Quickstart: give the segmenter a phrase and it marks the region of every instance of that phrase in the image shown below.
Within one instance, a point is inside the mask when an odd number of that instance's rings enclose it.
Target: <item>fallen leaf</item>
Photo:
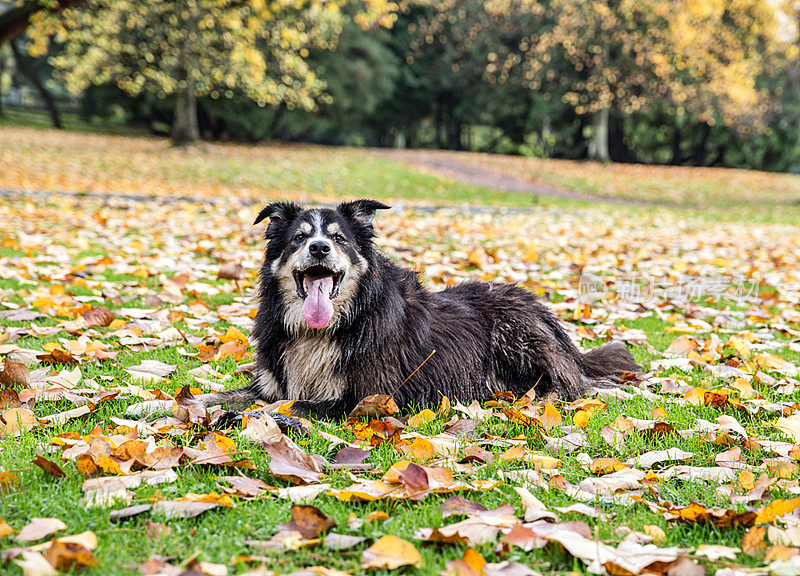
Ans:
[[[366,417],[377,418],[381,418],[385,416],[390,416],[400,411],[392,396],[376,394],[368,396],[362,399],[353,409],[349,415],[350,418],[355,419]]]
[[[392,570],[404,566],[409,566],[421,567],[423,562],[422,557],[413,544],[396,536],[390,535],[385,535],[362,553],[360,565],[362,569],[383,569]]]
[[[0,371],[0,383],[5,387],[11,388],[15,387],[20,388],[27,388],[30,383],[30,372],[27,366],[23,363],[12,360],[5,360],[2,371]]]
[[[61,478],[65,477],[64,471],[55,463],[39,455],[38,454],[32,462],[34,464],[40,468],[45,472],[50,475],[57,478]]]
[[[27,542],[39,540],[54,533],[67,528],[67,526],[62,520],[55,518],[38,518],[32,518],[31,522],[22,528],[17,535],[18,540]]]
[[[278,442],[264,442],[265,451],[270,455],[269,469],[273,474],[290,479],[295,483],[314,483],[319,481],[321,472],[318,462],[287,437],[283,436]]]
[[[326,515],[317,508],[309,505],[292,505],[291,510],[292,520],[286,523],[278,525],[277,528],[281,530],[295,530],[301,534],[304,538],[309,539],[315,538],[335,525],[333,518]]]
[[[74,568],[78,569],[99,566],[98,562],[90,550],[81,544],[68,542],[56,539],[52,541],[44,556],[47,561],[58,570],[63,571]]]

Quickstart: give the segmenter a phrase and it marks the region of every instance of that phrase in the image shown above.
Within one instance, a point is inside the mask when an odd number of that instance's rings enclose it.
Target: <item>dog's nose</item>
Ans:
[[[321,241],[315,241],[310,244],[308,248],[310,254],[318,259],[322,259],[326,257],[330,252],[331,247],[327,242]]]

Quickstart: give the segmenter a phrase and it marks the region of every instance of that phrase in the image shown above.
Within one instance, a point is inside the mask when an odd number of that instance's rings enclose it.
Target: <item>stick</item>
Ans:
[[[437,352],[434,348],[432,351],[424,361],[404,380],[391,394],[392,397],[416,372],[420,370],[425,363]]]

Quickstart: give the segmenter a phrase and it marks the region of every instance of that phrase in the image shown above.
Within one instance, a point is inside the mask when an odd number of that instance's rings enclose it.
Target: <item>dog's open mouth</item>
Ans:
[[[303,299],[302,314],[311,328],[323,328],[329,323],[333,313],[333,306],[331,301],[338,293],[342,274],[320,266],[315,266],[302,271],[295,271],[294,276],[296,283],[298,296]]]

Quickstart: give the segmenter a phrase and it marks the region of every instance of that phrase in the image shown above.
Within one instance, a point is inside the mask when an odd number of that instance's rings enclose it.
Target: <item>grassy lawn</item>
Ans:
[[[489,562],[516,561],[544,574],[588,573],[587,559],[543,537],[527,546],[499,545],[508,524],[490,538],[461,544],[424,542],[418,530],[451,525],[465,516],[443,517],[440,504],[455,493],[431,493],[422,497],[345,502],[330,491],[381,478],[407,456],[413,432],[439,442],[453,417],[476,421],[475,436],[454,439],[455,451],[411,457],[427,470],[442,466],[472,488],[457,493],[491,510],[507,503],[520,523],[527,506],[515,488],[526,487],[566,529],[612,547],[632,545],[643,554],[663,553],[700,562],[710,573],[725,567],[761,567],[797,556],[798,430],[788,433],[774,426],[782,416],[797,427],[800,316],[800,232],[793,218],[740,220],[675,209],[530,201],[528,197],[456,184],[423,174],[365,151],[310,147],[205,145],[189,151],[171,149],[163,140],[0,127],[0,187],[44,190],[137,192],[156,197],[138,201],[53,194],[49,199],[12,196],[0,199],[0,311],[37,312],[40,316],[19,320],[0,317],[0,360],[24,360],[40,379],[13,387],[40,420],[90,402],[88,413],[55,425],[38,425],[0,439],[0,517],[17,532],[36,517],[60,518],[67,527],[54,536],[95,533],[97,565],[81,574],[139,574],[138,566],[156,554],[176,565],[197,555],[207,573],[243,573],[263,564],[279,575],[318,565],[355,574],[390,572],[361,568],[362,552],[385,535],[399,535],[421,552],[422,566],[400,568],[392,573],[436,575],[472,547]],[[250,500],[239,495],[194,518],[169,518],[154,511],[112,523],[110,510],[172,500],[191,494],[222,494],[223,476],[243,475],[282,489],[293,484],[272,472],[267,448],[232,429],[225,432],[230,453],[253,464],[240,469],[180,460],[174,481],[131,488],[125,500],[88,508],[79,463],[55,444],[130,433],[130,424],[114,419],[152,390],[172,395],[185,385],[202,391],[245,384],[236,367],[251,361],[251,347],[227,358],[219,349],[231,327],[245,334],[256,303],[251,292],[262,251],[261,229],[250,226],[258,207],[248,203],[282,197],[315,201],[358,196],[403,199],[408,206],[378,215],[379,245],[396,260],[419,269],[426,284],[437,289],[467,277],[519,283],[543,297],[587,349],[615,337],[624,340],[647,373],[619,398],[605,398],[592,409],[559,402],[552,407],[516,405],[520,418],[503,403],[486,403],[481,414],[444,410],[426,422],[406,421],[398,441],[365,440],[365,427],[345,422],[311,422],[308,435],[289,434],[304,451],[332,461],[344,441],[368,448],[371,470],[328,470],[320,480],[332,485],[309,502],[335,522],[332,532],[367,539],[347,550],[332,550],[314,539],[275,541],[272,551],[245,541],[268,541],[291,517],[291,500],[271,489]],[[208,448],[204,426],[162,421],[157,431],[140,426],[138,435],[159,447]],[[477,204],[501,203],[530,208],[515,213],[418,210],[416,202],[450,203],[468,200]],[[664,510],[694,503],[727,512],[744,526],[705,516],[682,519]],[[158,381],[142,382],[125,370],[155,359],[176,369]],[[110,308],[117,320],[109,326],[88,326],[75,321],[94,306]],[[788,516],[760,517],[770,530],[761,535],[748,513],[782,500]],[[34,352],[69,351],[78,364],[38,363]],[[222,263],[239,261],[247,272],[239,282],[217,278]],[[66,476],[56,479],[31,463],[38,454],[60,465]],[[226,197],[225,205],[158,199],[163,195]],[[641,454],[672,449],[672,458],[651,463],[634,462]],[[0,540],[2,550],[49,540],[18,541],[12,532]],[[568,453],[553,443],[569,434],[583,445]],[[14,402],[0,394],[0,422],[6,420]],[[0,574],[23,574],[20,566],[0,563]],[[580,502],[589,506],[576,512],[555,510]],[[41,392],[67,387],[55,400]],[[553,456],[561,463],[538,460],[530,454]],[[755,192],[730,191],[753,202]],[[492,457],[473,457],[479,445]],[[772,208],[760,205],[752,212],[766,215]],[[625,442],[610,444],[615,429]],[[213,371],[199,377],[195,369],[204,366]],[[698,180],[718,178],[701,170]],[[395,416],[416,416],[422,407]],[[102,400],[106,389],[119,394]]]
[[[603,197],[662,202],[689,207],[719,207],[734,208],[741,203],[756,206],[800,203],[800,175],[785,174],[723,168],[707,168],[621,164],[605,164],[594,162],[530,158],[481,154],[467,154],[447,152],[434,152],[442,156],[449,155],[474,166],[489,166],[494,169],[567,189]]]

